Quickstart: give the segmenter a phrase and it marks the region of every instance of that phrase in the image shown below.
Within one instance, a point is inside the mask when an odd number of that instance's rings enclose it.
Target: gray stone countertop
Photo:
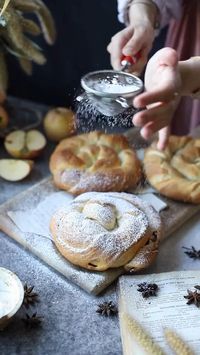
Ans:
[[[40,302],[27,313],[31,314],[37,311],[38,315],[43,316],[42,327],[33,329],[27,329],[21,320],[25,315],[26,310],[22,307],[8,327],[0,333],[0,355],[7,355],[21,354],[26,355],[51,355],[55,354],[62,355],[122,355],[118,317],[104,317],[96,313],[97,305],[105,301],[112,301],[117,304],[117,283],[114,284],[98,297],[89,295],[68,281],[20,246],[7,236],[0,232],[0,266],[7,268],[16,273],[24,284],[35,285],[35,291],[39,293]],[[176,233],[162,244],[156,263],[147,272],[160,272],[185,269],[200,269],[200,260],[189,259],[184,253],[182,247],[193,245],[200,249],[200,212]],[[0,181],[0,203],[4,202],[49,174],[48,167],[48,157],[54,146],[49,146],[44,155],[37,161],[36,166],[31,178],[16,184]],[[18,105],[18,101],[13,100],[14,105]],[[0,157],[4,155],[1,148]],[[45,111],[46,107],[41,108]]]

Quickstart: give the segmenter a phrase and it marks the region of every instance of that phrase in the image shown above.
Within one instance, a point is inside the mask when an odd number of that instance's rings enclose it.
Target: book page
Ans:
[[[188,300],[183,297],[187,294],[187,289],[195,292],[194,285],[200,285],[200,271],[176,271],[174,272],[147,275],[121,276],[119,283],[119,311],[121,332],[124,355],[134,355],[147,354],[134,338],[133,330],[130,329],[130,325],[126,320],[126,315],[131,319],[135,320],[152,338],[155,343],[159,345],[166,354],[173,354],[164,337],[163,329],[168,328],[176,332],[189,346],[193,350],[195,354],[200,354],[200,309],[193,304],[187,305]],[[159,288],[157,295],[147,298],[143,298],[142,293],[137,291],[138,285],[143,282],[152,283],[156,283]]]

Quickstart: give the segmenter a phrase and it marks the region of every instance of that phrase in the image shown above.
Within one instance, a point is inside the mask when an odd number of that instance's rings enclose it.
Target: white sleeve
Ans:
[[[167,25],[172,18],[178,19],[181,15],[182,11],[182,0],[152,0],[157,6],[158,9],[160,14],[159,21],[160,19],[160,28],[162,28]],[[122,23],[123,23],[127,26],[129,23],[128,10],[129,12],[129,5],[131,2],[131,0],[118,0],[118,20]]]
[[[128,25],[129,21],[128,16],[128,6],[130,2],[130,0],[118,0],[118,18],[119,22],[124,23],[126,25]]]

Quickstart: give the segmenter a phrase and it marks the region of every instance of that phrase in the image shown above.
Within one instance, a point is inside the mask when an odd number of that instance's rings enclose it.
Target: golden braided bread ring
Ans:
[[[164,151],[159,151],[156,147],[155,141],[145,152],[144,165],[146,176],[151,185],[162,194],[172,199],[187,202],[196,203],[196,204],[200,203],[200,139],[196,139],[186,136],[181,137],[175,136],[170,136],[168,146]]]
[[[146,267],[150,265],[156,257],[158,248],[158,244],[161,234],[161,220],[159,215],[151,205],[132,194],[112,192],[105,193],[99,192],[89,192],[76,197],[68,206],[57,211],[53,216],[51,220],[50,227],[53,238],[58,249],[63,256],[72,263],[87,269],[102,271],[111,268],[116,268],[122,266],[127,270],[135,271]]]
[[[127,140],[124,136],[113,134],[104,134],[100,132],[92,132],[88,134],[84,134],[65,139],[58,144],[50,159],[50,169],[53,175],[54,181],[57,187],[68,191],[73,194],[80,194],[89,191],[124,191],[135,187],[141,177],[141,166],[135,152],[131,149]]]

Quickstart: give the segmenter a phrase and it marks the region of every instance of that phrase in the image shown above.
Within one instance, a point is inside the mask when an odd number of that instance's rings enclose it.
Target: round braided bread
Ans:
[[[170,136],[168,145],[164,151],[160,151],[156,148],[156,144],[155,142],[145,151],[144,166],[146,176],[150,184],[162,194],[170,198],[186,202],[196,203],[196,204],[200,203],[200,139],[196,139],[186,136],[181,137],[177,136]]]
[[[92,132],[88,134],[84,134],[65,139],[57,146],[50,159],[50,169],[53,175],[54,181],[57,187],[68,191],[74,194],[80,194],[89,191],[124,191],[136,186],[141,177],[141,168],[140,163],[133,149],[131,149],[127,140],[123,135],[110,134],[106,134],[99,132]]]
[[[51,220],[50,228],[56,245],[61,254],[67,259],[74,264],[89,269],[101,271],[122,266],[127,270],[133,271],[144,268],[150,265],[157,255],[158,244],[161,234],[161,220],[158,214],[150,204],[131,194],[112,192],[105,193],[97,192],[88,192],[77,197],[66,207],[61,209],[54,214]]]

